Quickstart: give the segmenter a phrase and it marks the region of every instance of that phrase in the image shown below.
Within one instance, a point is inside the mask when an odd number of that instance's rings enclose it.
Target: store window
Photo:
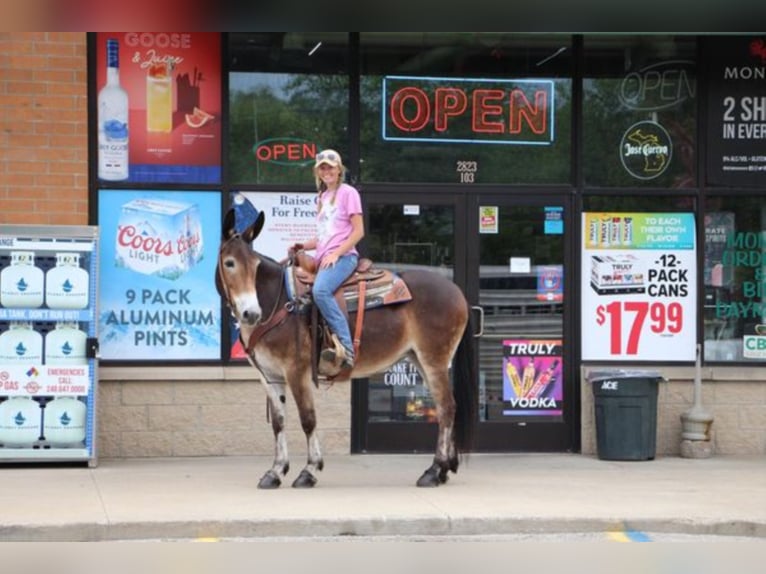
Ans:
[[[706,198],[704,260],[704,356],[707,361],[763,361],[766,356],[766,202],[762,197],[722,197]]]
[[[766,53],[763,34],[748,36],[736,36],[732,35],[705,37],[703,41],[702,58],[705,63],[707,91],[706,115],[704,119],[707,137],[705,170],[707,187],[766,187],[766,154],[763,149],[766,136]]]
[[[311,164],[317,151],[330,146],[347,158],[349,136],[348,131],[349,105],[348,90],[348,33],[284,32],[280,33],[234,33],[229,35],[229,105],[230,127],[228,140],[230,181],[234,184],[311,184],[311,170],[305,168]]]
[[[696,42],[693,36],[653,35],[628,36],[597,35],[584,37],[585,59],[583,89],[583,173],[586,186],[615,187],[689,188],[696,186],[696,115],[697,97],[696,66]]]
[[[569,35],[486,33],[360,33],[361,65],[361,178],[365,181],[388,182],[552,184],[571,182],[572,49]]]

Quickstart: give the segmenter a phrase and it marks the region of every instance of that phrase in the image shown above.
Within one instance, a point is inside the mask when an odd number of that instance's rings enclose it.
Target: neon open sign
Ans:
[[[383,79],[382,101],[383,105],[383,140],[488,144],[549,145],[554,141],[554,83],[549,80],[451,78],[395,76],[388,76]]]

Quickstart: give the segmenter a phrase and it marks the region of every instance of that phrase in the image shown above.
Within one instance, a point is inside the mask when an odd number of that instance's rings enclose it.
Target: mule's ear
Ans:
[[[226,240],[232,237],[236,232],[235,225],[236,217],[234,209],[229,209],[224,218],[222,229],[222,239]]]
[[[247,243],[251,243],[257,238],[261,231],[264,225],[265,221],[265,215],[263,211],[260,211],[257,216],[255,221],[243,232],[243,238]]]

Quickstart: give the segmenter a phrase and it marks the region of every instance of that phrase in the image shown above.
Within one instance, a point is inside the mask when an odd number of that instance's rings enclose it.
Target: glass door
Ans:
[[[559,196],[510,195],[506,194],[472,196],[469,202],[469,218],[468,291],[470,299],[481,308],[482,323],[479,344],[480,423],[476,451],[564,451],[576,448],[575,430],[578,426],[574,382],[577,370],[572,359],[569,310],[570,306],[572,228],[568,198]]]
[[[423,193],[422,189],[406,193],[364,193],[366,234],[362,252],[378,265],[401,271],[411,268],[426,268],[446,275],[463,289],[474,309],[472,329],[476,333],[480,413],[474,450],[488,452],[560,452],[579,449],[579,402],[575,383],[578,371],[572,360],[570,307],[573,233],[568,196],[512,195],[505,193],[479,195],[472,189],[454,193]],[[364,380],[354,380],[352,388],[352,452],[433,452],[436,439],[435,408],[418,372],[404,360],[384,372]]]
[[[462,286],[465,266],[465,244],[459,242],[459,237],[464,236],[464,221],[456,216],[465,210],[458,210],[459,197],[448,194],[427,194],[413,189],[413,193],[393,193],[377,194],[367,191],[363,193],[366,233],[361,255],[371,258],[376,265],[399,272],[411,269],[425,269],[442,274]],[[354,381],[352,389],[354,412],[352,424],[352,452],[432,452],[436,443],[435,407],[421,377],[413,365],[404,359],[387,370],[368,379]]]

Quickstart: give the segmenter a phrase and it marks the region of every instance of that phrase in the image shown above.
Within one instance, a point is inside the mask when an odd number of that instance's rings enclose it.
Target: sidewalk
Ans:
[[[270,466],[271,456],[191,458],[101,459],[97,468],[78,467],[8,466],[0,469],[0,541],[75,541],[244,537],[366,535],[446,535],[572,532],[635,531],[766,537],[766,456],[739,457],[721,456],[698,460],[664,456],[653,461],[604,461],[584,454],[471,454],[447,484],[435,489],[415,488],[415,481],[431,461],[431,455],[348,455],[327,457],[315,489],[292,489],[289,485],[303,466],[303,454],[293,453],[292,468],[286,484],[274,491],[257,490],[258,479]]]

